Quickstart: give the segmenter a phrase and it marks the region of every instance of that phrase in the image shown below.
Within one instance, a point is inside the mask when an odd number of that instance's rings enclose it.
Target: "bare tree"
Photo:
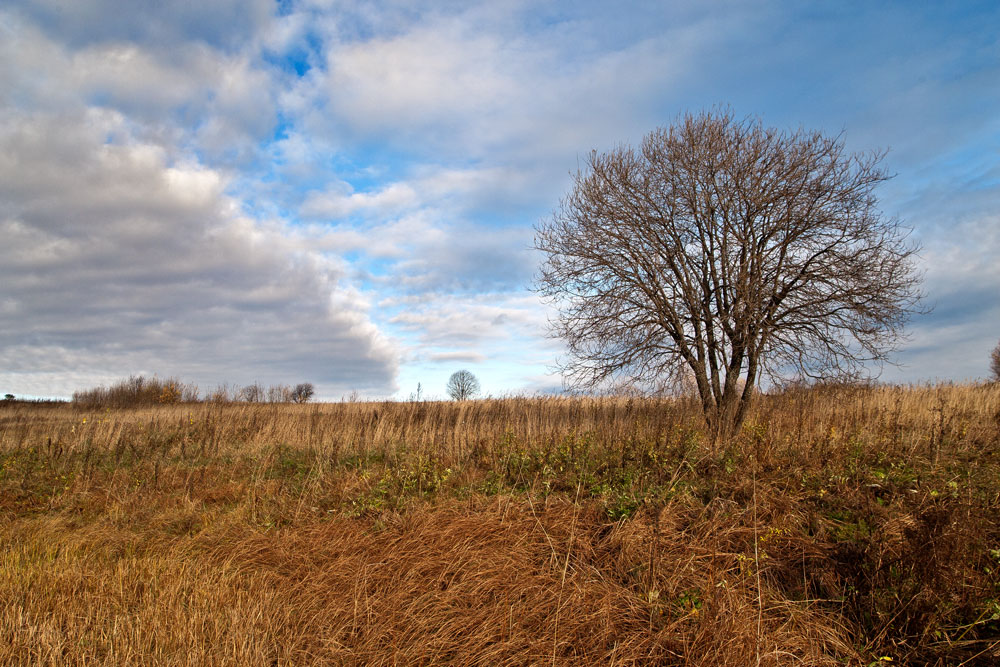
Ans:
[[[551,218],[536,227],[536,247],[547,255],[536,282],[539,292],[559,309],[550,333],[567,341],[570,357],[562,369],[572,383],[592,387],[632,378],[654,388],[678,381],[687,370],[693,377],[710,432],[716,439],[725,438],[741,426],[754,390],[763,377],[845,378],[864,375],[867,362],[886,362],[920,297],[914,263],[917,246],[908,242],[906,229],[877,211],[876,186],[889,177],[879,166],[884,153],[846,154],[842,139],[802,130],[790,133],[763,127],[758,119],[737,120],[727,111],[684,116],[672,127],[653,130],[636,149],[625,145],[607,153],[591,152],[585,171],[574,174],[574,187]]]
[[[314,396],[314,387],[312,383],[300,383],[292,390],[291,395],[292,400],[297,403],[306,403]]]
[[[266,392],[266,401],[269,403],[284,403],[292,400],[292,388],[287,385],[278,384],[267,387]]]
[[[239,397],[244,401],[250,403],[257,403],[265,401],[265,388],[260,384],[255,382],[254,384],[244,386],[244,387],[239,390]]]
[[[1000,383],[1000,341],[991,353],[990,364],[990,368],[992,375],[992,381]]]
[[[466,400],[476,395],[480,392],[480,385],[478,379],[470,371],[462,369],[456,372],[451,375],[446,386],[447,393],[455,400]]]

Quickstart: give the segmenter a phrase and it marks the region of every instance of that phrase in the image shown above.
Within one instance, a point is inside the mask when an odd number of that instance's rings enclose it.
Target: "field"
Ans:
[[[581,665],[986,665],[1000,662],[1000,385],[902,387],[823,387],[761,397],[737,439],[715,446],[706,441],[696,407],[682,400],[603,398],[504,399],[450,403],[227,404],[197,403],[128,409],[14,403],[0,404],[0,664],[313,665]]]

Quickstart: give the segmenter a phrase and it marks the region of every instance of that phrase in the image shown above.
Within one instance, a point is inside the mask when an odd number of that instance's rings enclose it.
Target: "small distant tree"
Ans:
[[[992,380],[995,382],[1000,382],[1000,341],[991,353],[991,360],[990,367],[992,374]]]
[[[312,383],[299,383],[293,390],[291,396],[293,401],[297,403],[306,403],[314,396],[314,387]]]
[[[16,397],[15,396],[14,394],[8,393],[4,395],[4,400],[7,401],[14,401]]]
[[[265,395],[264,387],[258,383],[256,383],[243,387],[240,391],[240,396],[244,402],[255,403],[263,402]]]
[[[446,386],[447,394],[455,400],[466,400],[471,398],[480,392],[480,385],[478,379],[469,371],[464,369],[456,372],[451,375]]]

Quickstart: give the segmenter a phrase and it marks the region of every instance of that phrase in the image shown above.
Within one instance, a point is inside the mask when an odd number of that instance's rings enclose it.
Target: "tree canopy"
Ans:
[[[788,132],[764,127],[758,118],[736,119],[728,110],[685,115],[672,126],[651,131],[638,147],[622,146],[606,153],[592,152],[555,213],[536,227],[536,247],[546,254],[536,287],[558,310],[550,332],[566,341],[570,355],[562,369],[572,383],[590,386],[626,380],[647,388],[664,388],[687,376],[693,380],[713,436],[724,437],[742,424],[754,390],[763,378],[857,378],[888,359],[919,299],[919,278],[914,263],[917,246],[908,241],[908,229],[879,211],[875,188],[889,177],[880,165],[885,153],[847,154],[842,137],[802,130]]]
[[[467,370],[463,369],[455,372],[450,377],[447,383],[446,388],[448,395],[455,400],[466,400],[473,397],[479,393],[480,389],[480,385],[478,380],[474,374]]]

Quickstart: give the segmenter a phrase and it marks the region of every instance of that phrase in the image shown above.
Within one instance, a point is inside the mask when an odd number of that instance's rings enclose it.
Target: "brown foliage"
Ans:
[[[896,664],[993,664],[1000,656],[1000,596],[995,573],[1000,564],[1000,422],[1000,388],[985,385],[898,388],[830,385],[762,397],[726,451],[712,453],[696,404],[662,399],[512,399],[454,403],[194,404],[111,411],[17,403],[0,414],[0,664],[360,664],[865,665],[890,656]]]
[[[100,387],[74,392],[73,402],[85,407],[123,408],[197,401],[199,392],[197,386],[183,383],[176,379],[148,378],[140,375],[119,381],[108,387]]]

